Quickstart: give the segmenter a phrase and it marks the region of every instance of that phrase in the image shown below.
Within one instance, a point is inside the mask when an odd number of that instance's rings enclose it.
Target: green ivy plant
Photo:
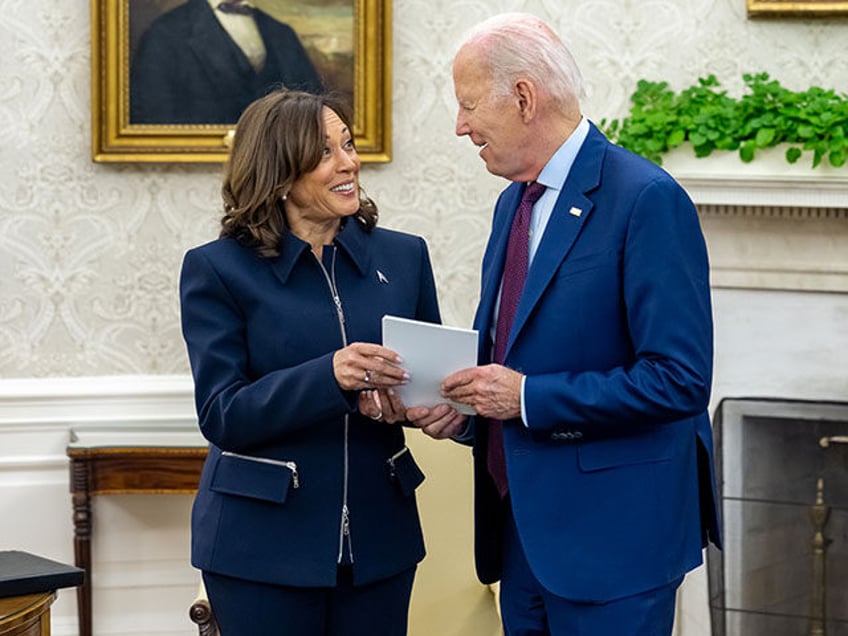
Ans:
[[[848,96],[818,87],[812,87],[802,92],[788,90],[766,73],[742,75],[748,91],[739,99],[727,95],[714,75],[698,79],[698,83],[677,93],[669,89],[667,82],[639,81],[631,99],[632,106],[628,117],[611,121],[601,120],[600,127],[611,140],[657,163],[662,164],[662,154],[686,142],[690,142],[697,157],[706,157],[715,150],[738,151],[742,162],[752,162],[758,150],[780,144],[791,144],[784,156],[789,163],[796,163],[804,151],[812,151],[812,168],[816,167],[826,158],[833,167],[840,167],[845,164],[848,151]]]

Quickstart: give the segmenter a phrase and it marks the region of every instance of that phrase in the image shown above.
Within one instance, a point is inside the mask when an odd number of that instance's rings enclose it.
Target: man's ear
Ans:
[[[520,113],[524,122],[527,123],[535,116],[537,108],[537,93],[535,85],[530,80],[524,79],[518,79],[514,85],[514,95],[517,101]]]

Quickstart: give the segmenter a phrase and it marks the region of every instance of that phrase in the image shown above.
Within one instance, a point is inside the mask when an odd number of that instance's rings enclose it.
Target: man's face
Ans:
[[[459,136],[468,135],[473,144],[481,148],[479,153],[490,173],[512,180],[518,180],[518,176],[527,169],[523,156],[528,142],[517,99],[513,95],[493,96],[491,75],[485,63],[466,46],[456,56],[453,67],[453,78],[458,107],[455,133]]]

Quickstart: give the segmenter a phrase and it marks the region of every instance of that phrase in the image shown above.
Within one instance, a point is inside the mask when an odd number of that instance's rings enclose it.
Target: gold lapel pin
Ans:
[[[572,215],[576,217],[580,217],[582,214],[582,209],[574,206],[570,208],[569,213]]]

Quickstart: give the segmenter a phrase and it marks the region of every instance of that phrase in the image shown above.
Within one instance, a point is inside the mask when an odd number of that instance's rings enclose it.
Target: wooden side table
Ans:
[[[80,568],[70,566],[38,555],[16,550],[0,551],[0,636],[49,636],[51,628],[50,619],[50,607],[56,598],[56,589],[81,585],[85,574]]]
[[[208,450],[207,442],[196,429],[176,428],[146,429],[113,429],[76,427],[71,429],[71,441],[66,450],[70,460],[70,487],[73,509],[75,564],[86,571],[85,582],[77,589],[79,636],[92,636],[91,538],[93,525],[91,510],[91,497],[97,495],[120,494],[188,494],[196,492],[200,475]]]
[[[0,636],[50,636],[50,608],[56,597],[55,591],[19,596],[0,598]]]

